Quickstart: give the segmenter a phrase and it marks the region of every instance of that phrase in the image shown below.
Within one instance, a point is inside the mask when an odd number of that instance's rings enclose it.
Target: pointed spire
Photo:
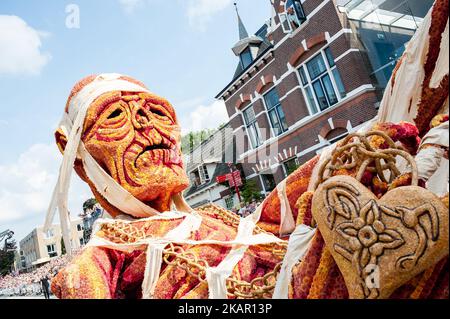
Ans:
[[[241,40],[245,39],[249,37],[248,33],[245,27],[239,14],[238,7],[237,8],[237,3],[234,3],[234,4],[236,11],[238,19],[239,37],[240,41]]]
[[[274,2],[273,0],[269,0],[270,4],[271,12],[271,16],[270,21],[268,25],[268,33],[270,33],[274,31],[276,27],[276,23],[275,19],[277,14],[275,9]]]

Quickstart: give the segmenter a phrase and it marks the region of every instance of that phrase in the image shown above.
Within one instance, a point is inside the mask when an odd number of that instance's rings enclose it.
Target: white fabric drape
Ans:
[[[286,254],[283,261],[277,280],[273,296],[273,299],[288,299],[289,285],[291,283],[292,275],[292,270],[295,265],[302,260],[308,249],[311,241],[316,231],[317,230],[305,225],[298,225],[290,237]]]
[[[418,153],[415,158],[417,165],[419,177],[427,181],[427,189],[439,196],[445,195],[449,190],[449,160],[444,157],[444,153],[448,152],[449,144],[449,122],[447,121],[432,129],[426,134],[422,140]],[[442,146],[444,149],[438,147],[434,147],[434,145]],[[424,148],[427,145],[431,147]]]

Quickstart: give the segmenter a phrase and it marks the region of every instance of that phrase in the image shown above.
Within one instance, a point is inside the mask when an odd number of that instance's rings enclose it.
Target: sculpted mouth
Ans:
[[[138,156],[136,160],[142,155],[147,152],[155,150],[170,150],[174,148],[164,144],[160,144],[158,145],[146,146]]]
[[[161,142],[158,144],[149,145],[144,147],[142,145],[140,152],[138,152],[134,163],[136,168],[143,166],[146,167],[162,164],[171,166],[172,165],[181,165],[181,157],[179,154],[177,147],[168,140],[163,138]]]
[[[126,179],[127,183],[135,187],[139,187],[142,186],[142,180],[153,174],[160,174],[166,171],[159,171],[163,167],[168,168],[176,174],[183,167],[181,154],[177,145],[163,136],[159,141],[147,140],[145,144],[141,141],[135,141],[127,148],[123,155],[123,166],[124,178]]]

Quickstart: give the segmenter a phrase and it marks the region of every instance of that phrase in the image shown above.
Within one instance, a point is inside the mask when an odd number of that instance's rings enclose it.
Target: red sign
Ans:
[[[240,171],[235,171],[231,174],[227,174],[227,179],[229,183],[230,187],[239,187],[243,185],[240,173]]]
[[[235,171],[232,173],[228,173],[230,174],[223,175],[216,177],[216,182],[218,183],[222,183],[226,181],[228,181],[230,187],[239,187],[243,185],[242,179],[241,176],[240,171]]]
[[[216,182],[219,183],[223,183],[228,180],[227,177],[227,175],[220,175],[222,176],[217,176],[216,178]]]

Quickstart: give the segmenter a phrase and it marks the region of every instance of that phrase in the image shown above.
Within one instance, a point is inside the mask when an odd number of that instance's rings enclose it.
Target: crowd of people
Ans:
[[[255,212],[256,208],[262,203],[259,201],[253,200],[252,202],[248,203],[249,202],[245,203],[244,202],[240,204],[240,207],[234,208],[232,211],[236,214],[243,218],[244,218],[250,215]]]
[[[35,296],[43,294],[47,299],[49,296],[49,286],[53,277],[57,274],[60,269],[66,266],[77,252],[76,252],[70,257],[67,255],[59,256],[52,259],[47,263],[33,271],[21,274],[13,273],[0,278],[0,297],[23,296]]]

